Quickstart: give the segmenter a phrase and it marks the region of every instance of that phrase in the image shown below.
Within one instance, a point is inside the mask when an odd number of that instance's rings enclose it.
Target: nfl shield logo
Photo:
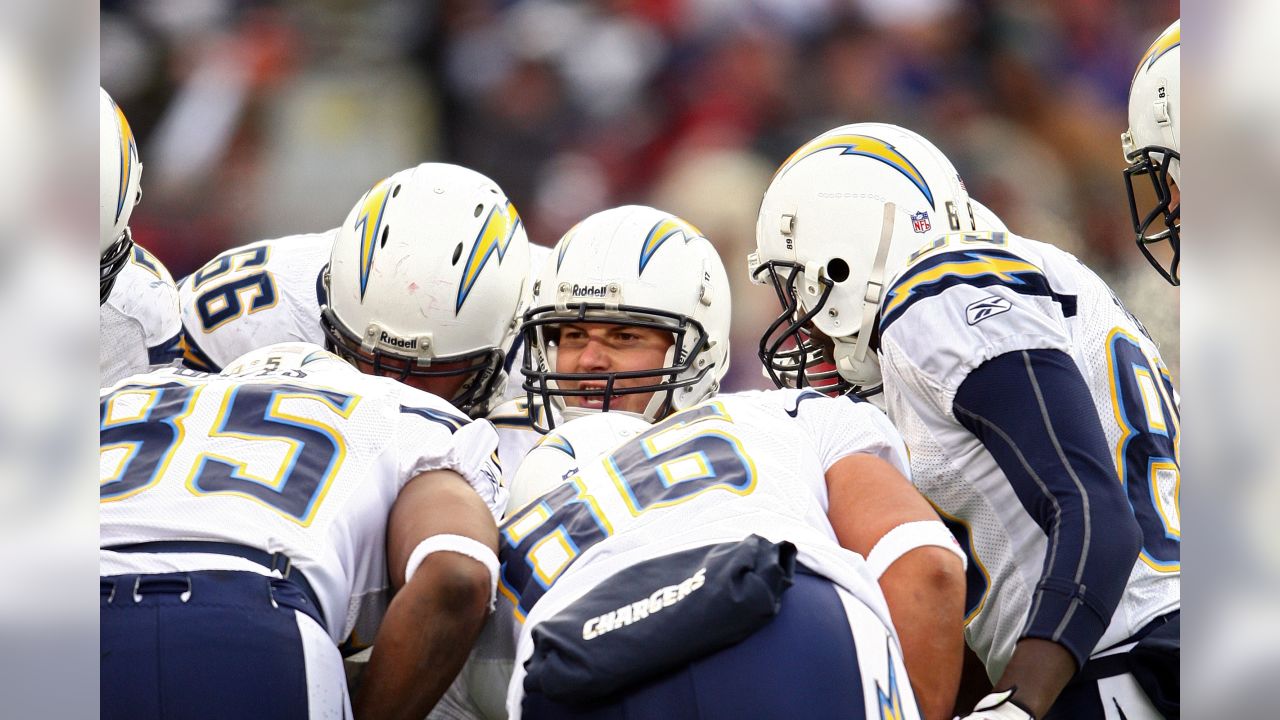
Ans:
[[[928,232],[931,228],[931,224],[927,211],[921,211],[913,214],[911,217],[913,224],[914,233],[923,233]]]

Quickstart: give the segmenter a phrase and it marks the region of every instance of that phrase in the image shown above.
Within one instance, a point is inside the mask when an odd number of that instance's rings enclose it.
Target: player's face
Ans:
[[[361,372],[372,375],[376,374],[394,378],[414,388],[428,392],[451,402],[468,379],[468,374],[436,376],[410,375],[402,378],[407,365],[406,361],[396,358],[383,357],[380,372],[375,373],[373,363],[362,359],[357,360],[357,365]],[[461,369],[471,364],[467,362],[462,361],[453,363],[432,364],[431,369],[444,371]]]
[[[561,325],[556,358],[556,373],[604,373],[647,370],[661,368],[666,365],[666,353],[673,343],[672,334],[656,329],[604,323],[582,323]],[[609,409],[642,413],[653,393],[636,394],[613,395]],[[566,396],[565,402],[567,406],[603,409],[603,394],[599,396]],[[650,385],[661,379],[655,376],[615,380],[614,389]],[[558,383],[565,389],[605,389],[604,381],[566,381]]]

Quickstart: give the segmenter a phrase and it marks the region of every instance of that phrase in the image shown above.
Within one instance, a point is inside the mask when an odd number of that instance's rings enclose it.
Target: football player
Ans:
[[[388,375],[441,396],[473,417],[481,417],[500,401],[505,388],[504,357],[515,335],[530,265],[528,239],[517,212],[500,188],[485,176],[457,165],[427,163],[395,173],[361,196],[341,227],[327,232],[257,242],[225,252],[181,283],[187,365],[199,369],[216,369],[233,357],[272,342],[301,340],[320,343],[372,374]]]
[[[1128,166],[1123,173],[1137,245],[1148,261],[1172,286],[1180,285],[1180,196],[1178,183],[1180,175],[1180,20],[1176,20],[1152,43],[1140,60],[1131,84],[1128,109],[1129,129],[1121,135],[1122,149]],[[1151,246],[1168,242],[1167,250],[1158,257]],[[1151,186],[1143,191],[1135,188],[1134,183],[1139,177],[1141,184]],[[1139,195],[1150,203],[1140,203]]]
[[[700,717],[852,717],[950,718],[962,656],[963,554],[935,513],[905,479],[907,457],[900,438],[881,411],[855,398],[827,398],[810,389],[721,395],[648,426],[627,413],[611,412],[568,421],[529,454],[512,487],[523,495],[526,484],[550,490],[508,517],[501,528],[501,601],[494,622],[505,619],[518,640],[507,706],[510,717],[667,718],[675,707],[698,707]],[[762,538],[791,544],[798,553],[793,585],[756,608],[744,599],[769,582],[771,563],[747,563],[726,574],[720,555],[740,552]]]
[[[488,418],[499,431],[501,464],[508,489],[526,454],[557,424],[569,418],[609,411],[654,421],[713,396],[729,366],[730,293],[726,272],[715,248],[696,228],[681,218],[651,207],[624,206],[595,213],[568,231],[554,247],[533,284],[521,334],[524,347],[521,357],[529,397],[500,405]],[[500,718],[504,716],[504,695],[474,691],[478,686],[494,687],[493,677],[509,678],[512,652],[512,635],[498,630],[489,622],[463,675],[433,712],[432,718]]]
[[[168,271],[158,259],[133,242],[128,223],[135,205],[141,197],[140,178],[142,168],[135,139],[123,113],[104,89],[100,90],[100,386],[109,386],[124,377],[173,362],[178,357],[181,328],[174,282]]]
[[[216,376],[176,366],[129,378],[101,393],[100,483],[102,704],[104,718],[350,717],[339,644],[377,643],[356,704],[359,717],[424,716],[455,675],[493,603],[496,572],[497,469],[489,462],[497,437],[488,422],[471,422],[441,399],[390,380],[367,376],[317,345],[293,342],[251,352]]]
[[[1154,342],[1100,279],[1074,257],[1054,247],[1005,232],[977,231],[965,188],[950,161],[922,136],[893,125],[866,123],[838,127],[801,146],[777,171],[763,199],[750,266],[755,281],[772,282],[784,309],[761,337],[760,356],[777,379],[795,378],[815,351],[837,367],[841,389],[884,394],[887,408],[911,452],[912,479],[948,522],[970,556],[965,634],[995,687],[969,718],[1101,718],[1118,706],[1129,720],[1159,716],[1152,703],[1177,691],[1177,674],[1157,671],[1169,653],[1149,648],[1176,642],[1180,601],[1179,440],[1178,397]]]

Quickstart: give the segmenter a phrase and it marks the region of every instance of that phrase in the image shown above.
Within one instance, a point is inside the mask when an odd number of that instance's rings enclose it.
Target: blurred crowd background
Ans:
[[[772,172],[796,147],[822,131],[850,122],[887,120],[930,136],[957,165],[972,195],[997,212],[1014,232],[1068,248],[1105,277],[1156,337],[1178,376],[1178,294],[1151,271],[1134,247],[1121,173],[1128,84],[1141,52],[1180,12],[1175,0],[495,0],[105,0],[101,4],[101,78],[136,130],[144,166],[143,201],[133,215],[133,235],[181,279],[223,249],[254,240],[336,227],[365,190],[390,173],[428,160],[463,164],[491,176],[506,190],[527,224],[531,242],[551,246],[575,222],[600,209],[627,203],[649,204],[676,213],[702,229],[721,252],[735,287],[734,359],[728,389],[764,386],[755,355],[759,331],[777,312],[772,292],[747,282],[745,256],[753,248],[756,211]]]
[[[1189,33],[1184,53],[1186,257],[1182,290],[1165,286],[1133,249],[1120,176],[1125,87],[1144,46],[1180,12],[1175,0],[682,0],[567,2],[540,0],[101,0],[0,1],[0,328],[14,347],[0,358],[0,487],[0,699],[2,717],[85,718],[98,714],[98,494],[91,483],[99,457],[93,324],[98,315],[94,271],[98,83],[118,99],[137,131],[145,164],[144,200],[133,216],[138,238],[182,277],[227,245],[336,226],[362,192],[388,173],[429,159],[466,163],[496,178],[511,194],[537,243],[548,245],[577,217],[611,204],[646,201],[682,214],[703,227],[724,253],[739,298],[736,382],[759,383],[754,356],[759,314],[774,308],[742,280],[759,200],[772,169],[809,136],[847,121],[890,120],[924,131],[955,160],[975,197],[994,208],[1016,232],[1069,246],[1106,277],[1162,344],[1184,397],[1186,563],[1186,704],[1189,717],[1273,718],[1280,701],[1280,632],[1275,599],[1280,591],[1279,448],[1272,433],[1280,388],[1272,361],[1280,352],[1267,308],[1276,308],[1280,244],[1271,240],[1280,170],[1280,94],[1271,91],[1280,5],[1270,0],[1188,0],[1181,9]],[[1187,343],[1178,354],[1179,315]]]

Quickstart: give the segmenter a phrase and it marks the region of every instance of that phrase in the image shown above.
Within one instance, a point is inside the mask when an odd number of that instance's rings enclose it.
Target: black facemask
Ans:
[[[1147,145],[1131,154],[1132,164],[1123,171],[1132,222],[1136,236],[1135,242],[1148,261],[1171,285],[1178,286],[1180,282],[1180,206],[1171,208],[1173,202],[1169,169],[1173,161],[1180,162],[1179,153],[1168,148]],[[1139,209],[1134,186],[1135,178],[1146,177],[1152,185],[1155,195],[1155,206],[1144,214]],[[1172,255],[1167,267],[1151,252],[1150,245],[1166,241],[1170,244]]]

